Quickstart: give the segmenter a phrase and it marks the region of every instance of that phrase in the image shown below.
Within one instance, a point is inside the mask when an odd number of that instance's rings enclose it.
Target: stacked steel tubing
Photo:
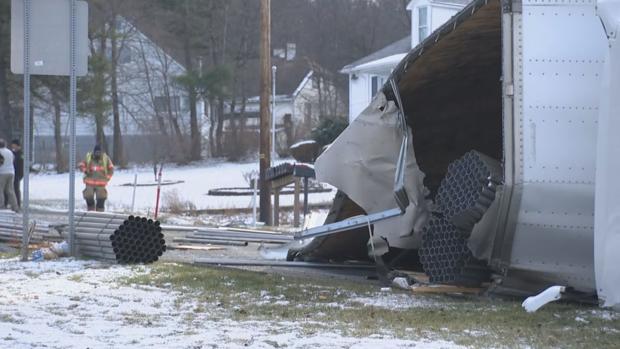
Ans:
[[[490,279],[491,271],[486,262],[475,259],[467,246],[467,242],[475,224],[481,220],[495,198],[496,187],[502,183],[502,168],[499,162],[485,155],[475,151],[471,151],[450,165],[436,197],[437,210],[443,217],[433,216],[427,226],[423,228],[422,241],[422,247],[418,252],[425,271],[431,283],[450,284],[462,286],[478,286]]]
[[[77,212],[76,217],[75,235],[76,245],[81,253],[86,256],[113,261],[123,264],[148,264],[158,261],[166,250],[165,240],[160,223],[143,217],[91,212]]]
[[[463,286],[478,286],[489,279],[491,272],[484,262],[476,260],[467,246],[467,241],[471,232],[459,228],[445,218],[433,217],[423,229],[422,240],[422,248],[418,251],[423,268],[431,283],[446,284],[453,284]]]
[[[21,215],[8,210],[0,210],[0,241],[9,242],[14,242],[21,241],[23,237],[23,219]],[[59,242],[63,240],[62,236],[59,234],[50,233],[49,228],[49,223],[37,222],[34,230],[30,238],[30,243],[36,244],[40,244],[48,242]]]

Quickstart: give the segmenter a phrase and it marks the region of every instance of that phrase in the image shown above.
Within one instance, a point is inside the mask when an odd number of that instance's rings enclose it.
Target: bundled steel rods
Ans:
[[[467,246],[467,241],[475,224],[479,222],[495,198],[496,187],[502,183],[502,168],[499,162],[475,151],[471,151],[450,165],[436,197],[437,211],[443,214],[443,218],[433,217],[423,229],[422,240],[424,245],[418,252],[426,274],[432,283],[454,284],[464,286],[477,286],[490,278],[491,270],[487,267],[485,262],[475,259]]]
[[[90,212],[77,212],[76,217],[75,235],[76,245],[81,253],[86,256],[114,261],[124,264],[149,263],[156,262],[166,250],[164,237],[160,223],[143,217]]]
[[[0,210],[0,241],[7,242],[18,242],[22,240],[23,236],[23,220],[22,215],[11,211]],[[53,231],[50,232],[50,224],[46,222],[37,222],[33,221],[32,223],[36,223],[32,234],[30,238],[30,243],[35,244],[39,244],[47,242],[59,242],[63,240],[62,236],[60,234]]]
[[[483,215],[494,200],[496,187],[502,183],[502,170],[499,162],[475,151],[471,151],[458,160],[449,165],[447,174],[441,184],[436,198],[437,208],[446,218],[462,228],[471,229],[475,223],[479,222]]]
[[[459,228],[444,218],[432,217],[427,226],[423,228],[422,241],[423,246],[419,251],[420,260],[423,264],[423,268],[431,283],[452,284],[464,286],[478,286],[489,278],[491,273],[490,269],[486,267],[485,263],[475,259],[467,246],[467,240],[470,232]]]

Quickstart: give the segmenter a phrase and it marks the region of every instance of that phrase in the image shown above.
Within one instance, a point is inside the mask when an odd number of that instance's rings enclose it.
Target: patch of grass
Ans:
[[[0,259],[9,259],[16,258],[20,256],[20,253],[18,252],[0,252]]]
[[[348,283],[341,281],[313,280],[258,273],[240,270],[207,268],[172,263],[153,265],[151,272],[119,281],[124,284],[155,285],[173,284],[168,289],[182,292],[184,286],[191,290],[174,300],[178,309],[186,302],[199,303],[192,307],[195,313],[217,311],[225,311],[227,318],[240,321],[302,322],[307,335],[330,331],[356,337],[365,337],[375,334],[385,334],[404,339],[415,339],[424,338],[449,340],[474,348],[495,347],[499,344],[506,347],[615,348],[620,341],[620,319],[606,320],[588,312],[594,308],[585,305],[552,303],[532,314],[524,312],[519,302],[476,298],[462,298],[433,295],[424,295],[395,291],[422,302],[431,300],[441,305],[404,309],[390,309],[363,305],[350,300],[351,295],[378,297],[376,287]],[[587,320],[588,324],[575,321],[578,316]],[[347,305],[344,309],[335,305]],[[186,323],[194,320],[186,317]]]
[[[0,322],[3,323],[10,323],[19,324],[23,323],[23,321],[16,318],[9,314],[0,314]]]
[[[26,272],[25,275],[29,277],[34,279],[39,278],[40,275],[37,273],[30,272]]]
[[[75,274],[68,277],[68,280],[76,282],[82,282],[84,278],[84,275],[82,274]]]
[[[147,314],[136,311],[130,312],[132,313],[126,312],[121,313],[122,319],[124,325],[139,325],[145,327],[151,327],[156,326],[156,322],[159,321],[159,316]]]
[[[175,214],[180,214],[187,211],[196,211],[196,205],[189,200],[183,198],[180,194],[176,188],[171,190],[164,192],[162,196],[162,211],[169,212]]]

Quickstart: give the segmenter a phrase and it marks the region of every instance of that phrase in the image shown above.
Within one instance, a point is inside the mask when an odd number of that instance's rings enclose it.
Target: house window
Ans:
[[[371,79],[371,96],[374,97],[386,82],[387,78],[383,76],[373,76]]]
[[[173,113],[177,113],[181,111],[181,98],[177,96],[173,96],[168,99],[162,96],[158,96],[160,97],[155,97],[154,103],[156,113],[168,113],[169,109],[167,108],[169,107],[168,102],[170,102],[170,108]]]
[[[418,22],[419,42],[420,42],[426,38],[429,34],[428,17],[428,8],[426,7],[422,7],[418,8]]]

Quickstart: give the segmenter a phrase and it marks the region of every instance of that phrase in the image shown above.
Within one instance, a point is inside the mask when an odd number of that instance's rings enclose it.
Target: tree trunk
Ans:
[[[113,112],[113,156],[112,160],[114,164],[124,168],[122,136],[120,122],[119,99],[117,77],[118,79],[118,62],[119,56],[115,26],[115,20],[110,24],[112,25],[111,36],[111,67],[110,71],[111,77],[111,92]]]
[[[188,86],[189,92],[190,123],[190,136],[191,144],[190,159],[196,161],[201,159],[201,137],[198,125],[197,106],[197,94],[195,85],[193,79],[189,79],[190,83]],[[189,17],[189,10],[188,1],[185,4],[185,11],[184,31],[185,33],[183,42],[184,46],[184,56],[187,73],[192,74],[193,72],[191,54],[190,39],[189,30],[187,24]]]
[[[56,94],[52,92],[52,101],[54,109],[54,138],[55,142],[56,162],[56,169],[57,173],[63,173],[67,172],[68,168],[66,165],[64,158],[63,143],[62,135],[61,104],[59,99]]]
[[[8,78],[7,74],[8,68],[8,64],[4,57],[4,54],[0,54],[0,135],[7,139],[12,138],[13,130],[13,124],[11,114],[9,101]]]
[[[232,161],[237,161],[240,155],[239,153],[240,149],[239,142],[238,123],[237,117],[235,112],[236,104],[236,94],[234,93],[236,90],[236,79],[234,77],[231,90],[233,91],[231,98],[229,125],[231,129],[232,137],[232,149],[230,149],[230,156]]]
[[[210,113],[209,137],[210,149],[210,154],[212,158],[217,156],[216,144],[215,139],[215,131],[217,120],[217,113],[214,99],[210,99],[209,103]]]
[[[217,157],[223,157],[223,126],[225,117],[224,116],[224,100],[220,97],[218,108],[218,115],[216,133],[216,149]]]
[[[104,124],[105,124],[104,119],[104,115],[103,111],[99,110],[98,109],[95,113],[96,133],[95,138],[96,144],[100,145],[102,148],[104,152],[108,152],[108,147],[107,140],[105,135]]]

